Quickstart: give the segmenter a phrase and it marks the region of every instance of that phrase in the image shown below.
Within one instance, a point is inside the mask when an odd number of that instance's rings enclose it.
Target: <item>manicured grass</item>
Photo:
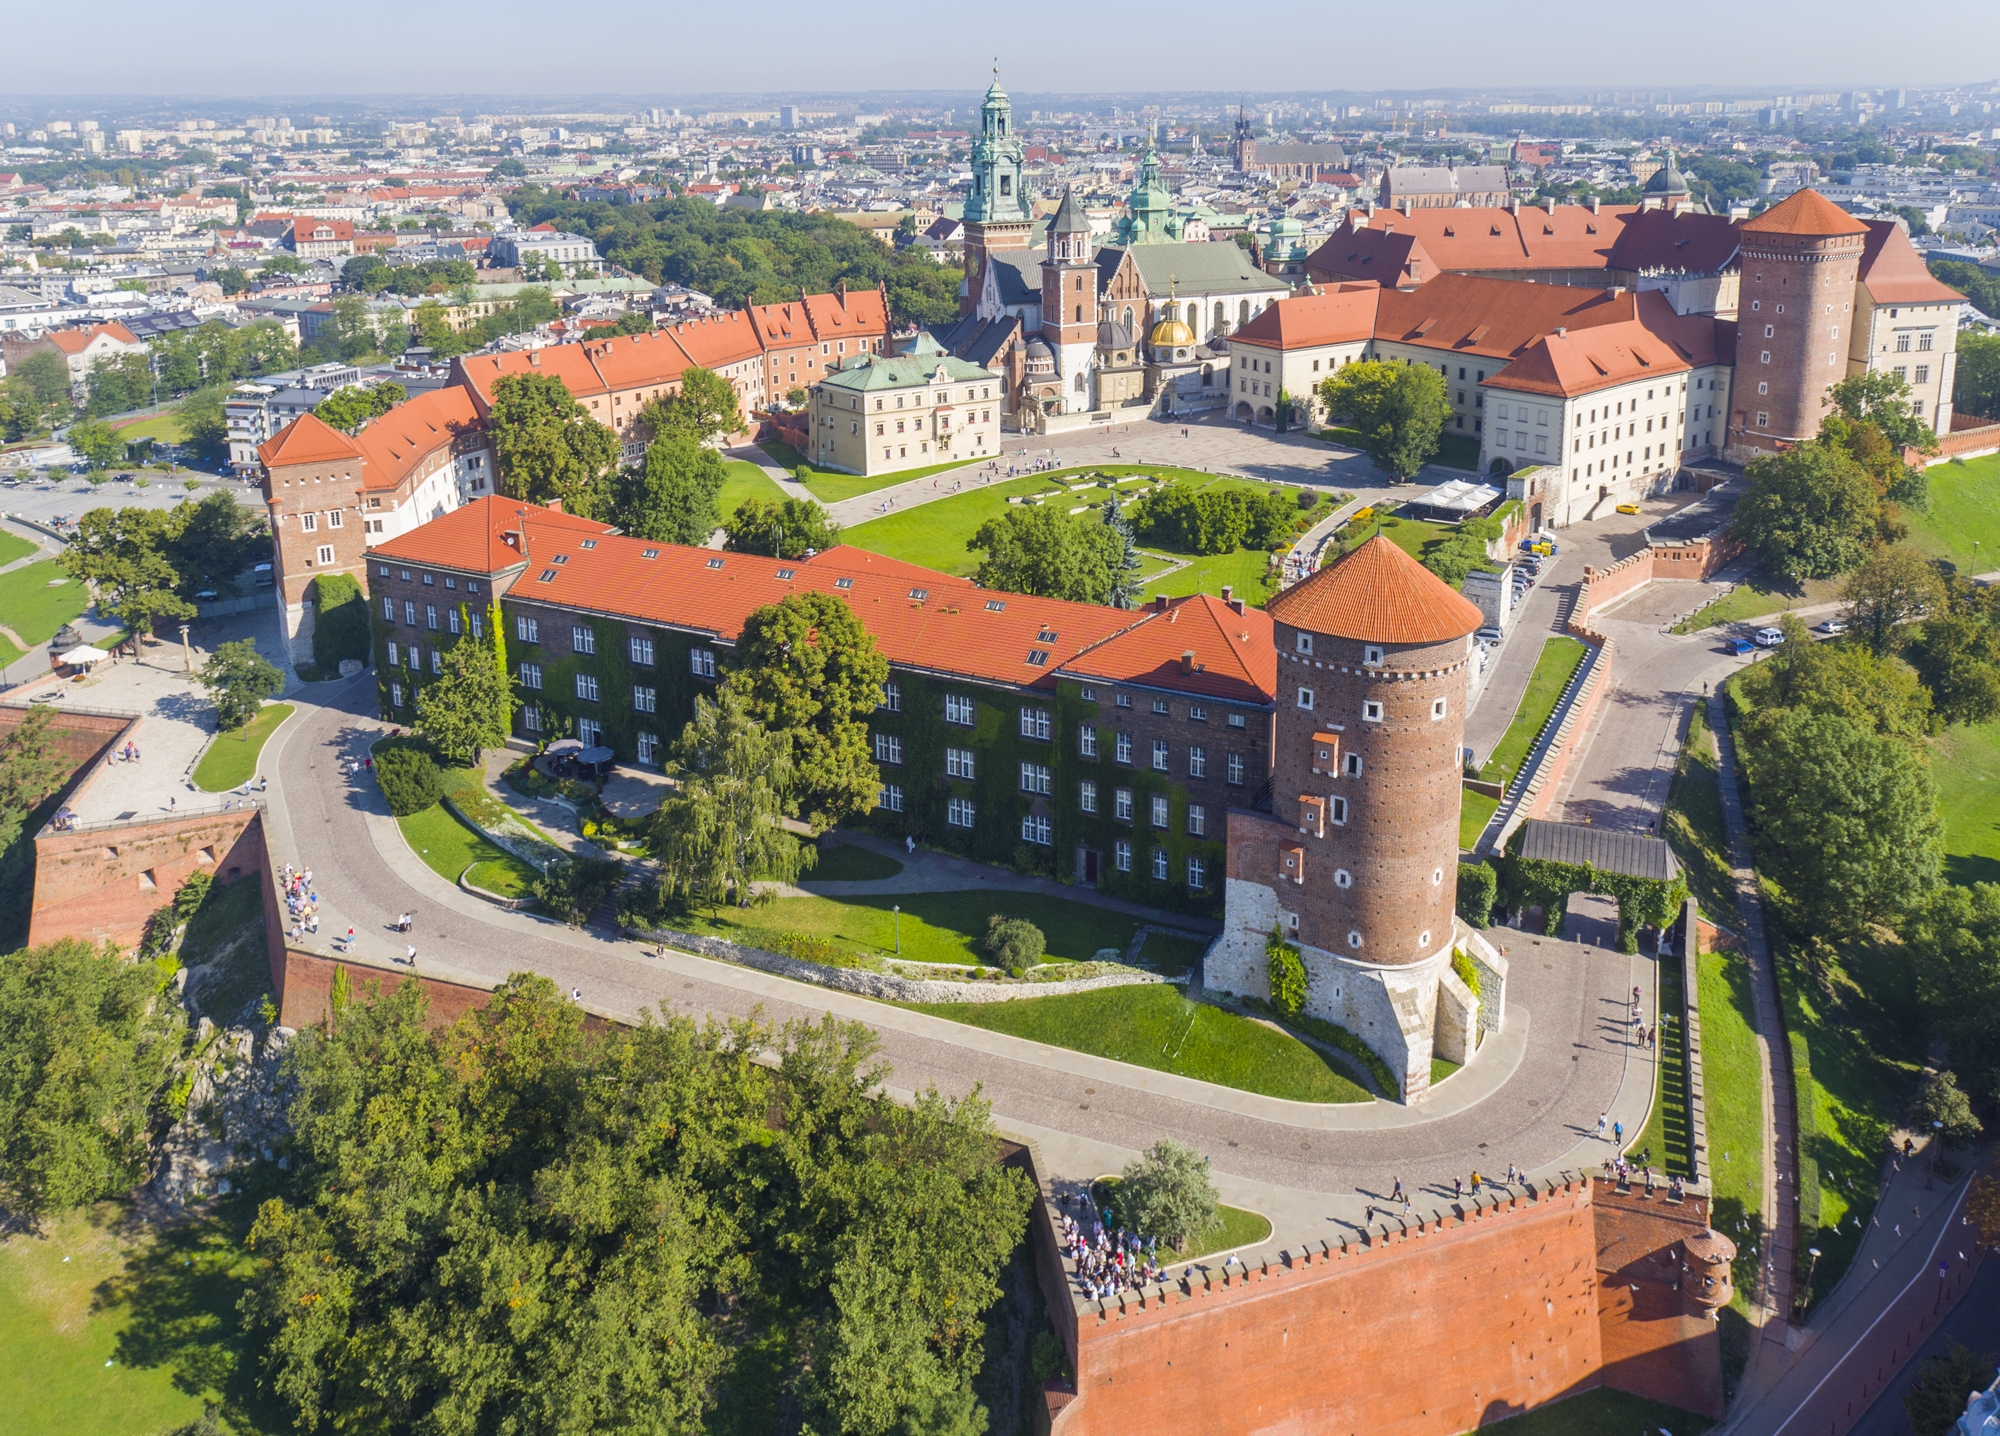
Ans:
[[[1936,740],[1933,749],[1933,775],[1939,791],[1939,811],[1944,827],[1946,877],[1955,883],[1968,885],[1975,882],[2000,881],[2000,722],[1974,727],[1952,727]]]
[[[671,920],[682,929],[756,946],[759,933],[821,936],[868,957],[895,955],[898,926],[905,960],[970,966],[988,961],[983,945],[990,915],[1028,918],[1044,931],[1047,947],[1043,962],[1086,961],[1104,947],[1124,951],[1138,923],[1134,918],[1108,910],[1067,900],[1003,892],[955,891],[938,893],[902,893],[840,898],[783,898],[747,909],[722,909],[713,914],[697,911]]]
[[[295,709],[289,703],[266,703],[249,723],[234,732],[219,734],[202,758],[193,775],[195,786],[205,792],[218,793],[237,788],[255,776],[262,748],[270,736]]]
[[[9,564],[29,556],[37,551],[39,545],[8,530],[0,529],[0,565]]]
[[[1706,702],[1695,704],[1666,805],[1664,834],[1682,867],[1700,911],[1712,921],[1733,928],[1738,924],[1735,887],[1728,846],[1727,828],[1720,796],[1717,756],[1713,734],[1708,726]]]
[[[1153,931],[1145,938],[1137,958],[1137,964],[1165,976],[1176,977],[1186,975],[1203,956],[1210,942],[1206,939],[1191,939]]]
[[[1253,605],[1261,605],[1275,588],[1275,571],[1266,550],[1238,550],[1229,554],[1192,556],[1192,562],[1145,586],[1141,595],[1143,600],[1159,595],[1178,597],[1201,593],[1219,595],[1223,587],[1230,586],[1233,595]]]
[[[0,624],[10,628],[31,646],[47,643],[63,625],[74,621],[89,607],[90,599],[86,585],[63,572],[53,560],[43,560],[0,574]]]
[[[0,1243],[0,1346],[9,1358],[0,1364],[0,1409],[12,1436],[149,1436],[201,1419],[206,1400],[218,1403],[228,1431],[244,1436],[290,1429],[255,1390],[254,1364],[243,1350],[237,1305],[250,1265],[239,1241],[255,1207],[232,1198],[162,1230],[143,1224],[124,1203],[105,1203],[51,1220],[40,1235],[15,1233]]]
[[[1439,449],[1431,463],[1441,466],[1475,473],[1479,467],[1480,444],[1477,438],[1453,432],[1445,432],[1440,435]]]
[[[1163,1268],[1194,1261],[1268,1240],[1273,1227],[1268,1219],[1250,1210],[1218,1203],[1215,1223],[1198,1237],[1191,1239],[1185,1252],[1172,1252],[1163,1243],[1157,1254]],[[1123,1178],[1105,1175],[1092,1184],[1092,1197],[1106,1214],[1106,1225],[1115,1229],[1120,1224],[1116,1214],[1117,1194]]]
[[[410,847],[431,870],[454,884],[473,863],[481,864],[478,884],[505,897],[520,896],[537,875],[531,867],[470,828],[441,803],[396,821]]]
[[[1462,1065],[1445,1058],[1434,1056],[1431,1062],[1430,1083],[1434,1087],[1462,1069]]]
[[[184,423],[177,414],[168,413],[113,426],[120,439],[130,443],[150,438],[162,442],[179,444],[186,441],[187,435]]]
[[[727,520],[741,504],[753,499],[765,502],[780,502],[787,494],[754,463],[742,460],[726,460],[724,464],[726,475],[723,486],[718,495],[716,506],[718,517]]]
[[[1546,641],[1512,720],[1483,767],[1479,776],[1485,781],[1509,783],[1518,775],[1586,653],[1586,645],[1576,639],[1554,635]]]
[[[818,467],[809,463],[793,446],[774,440],[759,445],[775,464],[794,474],[803,466],[805,487],[822,503],[830,504],[917,479],[964,467],[970,463],[984,464],[993,456],[989,455],[870,476],[855,475]]]
[[[1459,833],[1461,850],[1472,850],[1500,804],[1500,800],[1466,788],[1462,793]]]
[[[1701,608],[1673,628],[1676,634],[1694,633],[1710,627],[1738,623],[1837,600],[1843,580],[1808,580],[1801,586],[1759,572],[1737,585],[1725,596]]]
[[[912,1005],[918,1010],[989,1030],[1230,1087],[1294,1101],[1321,1103],[1367,1102],[1373,1097],[1309,1046],[1271,1027],[1183,997],[1177,989],[1161,984],[1148,984],[1008,1002]]]
[[[2000,569],[2000,454],[1957,463],[1940,464],[1927,470],[1929,499],[1927,510],[1905,510],[1902,515],[1909,528],[1909,541],[1927,554],[1952,561],[1962,572],[1975,573]]]
[[[1699,1004],[1703,1035],[1703,1067],[1712,1191],[1712,1224],[1735,1243],[1738,1253],[1731,1270],[1736,1293],[1721,1320],[1726,1383],[1733,1388],[1747,1358],[1749,1336],[1746,1313],[1757,1282],[1763,1235],[1763,1112],[1762,1079],[1755,1030],[1748,962],[1738,953],[1702,953],[1698,960]]]
[[[1713,1421],[1689,1411],[1617,1390],[1598,1388],[1545,1404],[1520,1415],[1476,1428],[1482,1436],[1595,1436],[1636,1431],[1646,1436],[1658,1431],[1672,1431],[1677,1436],[1694,1436],[1713,1427]]]
[[[4,668],[25,655],[25,651],[4,638],[0,636],[0,668]]]
[[[818,853],[816,864],[805,876],[806,883],[821,882],[879,881],[890,878],[903,871],[904,863],[870,849],[848,844],[831,844],[823,842],[817,845]]]
[[[1685,1056],[1683,1051],[1684,1011],[1682,968],[1678,957],[1661,962],[1656,1081],[1652,1110],[1647,1124],[1626,1150],[1650,1152],[1649,1161],[1656,1169],[1683,1176],[1694,1175],[1690,1141],[1690,1115]]]

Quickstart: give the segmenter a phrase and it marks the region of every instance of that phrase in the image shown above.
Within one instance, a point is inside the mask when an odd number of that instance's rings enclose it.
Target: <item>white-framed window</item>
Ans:
[[[900,736],[877,732],[874,736],[875,759],[879,763],[899,765],[903,762],[902,740]]]
[[[580,673],[575,675],[575,694],[579,700],[596,702],[599,698],[599,681],[596,675]]]
[[[657,734],[642,732],[637,735],[636,745],[637,749],[637,760],[641,765],[657,765],[661,744]]]
[[[1187,884],[1190,889],[1199,891],[1205,889],[1206,866],[1205,860],[1199,857],[1190,856],[1186,863]]]
[[[1348,944],[1352,949],[1360,949],[1363,945],[1362,934],[1357,930],[1350,930],[1347,936]]]
[[[1051,770],[1045,765],[1022,761],[1020,765],[1020,790],[1026,793],[1047,795],[1051,790]]]
[[[1132,761],[1132,740],[1129,734],[1121,732],[1115,735],[1114,752],[1114,758],[1117,763],[1125,765],[1130,765]]]
[[[1133,790],[1121,787],[1114,790],[1114,816],[1117,820],[1131,822],[1133,815]]]
[[[1431,721],[1439,721],[1445,718],[1447,711],[1447,699],[1443,697],[1434,698],[1431,708]]]
[[[1314,692],[1311,688],[1301,687],[1297,691],[1297,708],[1304,710],[1311,710],[1314,706]]]
[[[899,682],[891,679],[884,682],[884,697],[882,707],[889,712],[902,712],[902,695]]]
[[[1195,778],[1205,778],[1206,756],[1205,747],[1201,745],[1192,745],[1189,750],[1188,765],[1189,776]]]
[[[328,529],[337,529],[343,527],[343,515],[341,511],[336,510],[326,513]],[[430,581],[427,576],[426,581]]]
[[[657,691],[654,687],[634,685],[632,690],[634,710],[638,712],[652,713],[657,711]]]
[[[1020,711],[1020,737],[1043,741],[1048,741],[1051,735],[1051,719],[1049,710],[1041,708],[1023,707]]]
[[[525,615],[517,615],[516,622],[517,640],[523,642],[538,643],[538,619]]]
[[[904,811],[904,790],[900,784],[884,784],[878,796],[878,806],[886,810],[899,813]]]
[[[335,551],[333,547],[323,545],[318,547],[316,554],[316,561],[318,565],[325,566],[333,565],[336,561]]]
[[[539,691],[543,686],[543,673],[541,665],[523,662],[519,668],[520,681],[525,688]]]
[[[1379,722],[1383,720],[1383,706],[1380,701],[1366,700],[1363,704],[1363,720],[1369,722]]]
[[[962,726],[974,726],[974,700],[967,696],[948,694],[944,698],[945,722]]]
[[[1432,880],[1433,886],[1441,886],[1443,880],[1444,872],[1442,866],[1434,869]]]
[[[1130,696],[1124,693],[1119,693],[1115,695],[1114,701],[1115,707],[1122,709],[1129,709],[1133,706]]]
[[[303,532],[311,533],[316,532],[318,527],[317,514],[311,513],[301,514],[301,528]]]
[[[1238,729],[1244,729],[1248,726],[1245,715],[1233,712],[1228,715],[1227,722],[1227,727]]]
[[[446,610],[447,626],[450,632],[455,635],[461,633],[461,621],[459,611],[456,607]]]
[[[432,647],[429,651],[430,667],[434,676],[442,676],[442,656],[441,651]]]
[[[1155,697],[1151,703],[1151,710],[1155,715],[1166,716],[1171,716],[1170,704],[1164,699]]]
[[[1093,780],[1081,780],[1079,787],[1079,806],[1082,813],[1094,815],[1098,812],[1098,792],[1097,783]]]
[[[955,797],[949,800],[947,808],[947,825],[968,829],[975,825],[976,817],[976,809],[973,801],[966,798]]]
[[[1167,795],[1157,793],[1150,796],[1150,818],[1153,827],[1163,830],[1169,826],[1170,818],[1170,804]]]
[[[573,651],[579,654],[594,655],[596,651],[596,635],[593,627],[586,625],[572,625],[572,643]]]
[[[425,608],[426,620],[426,629],[435,632],[438,628],[437,610],[436,606],[427,604]]]
[[[1351,751],[1344,756],[1343,763],[1344,771],[1347,776],[1359,776],[1362,771],[1362,759],[1360,755]]]
[[[399,651],[398,644],[392,640],[387,643],[387,661],[389,666],[393,667],[399,665]]]
[[[1021,821],[1021,837],[1024,842],[1048,847],[1052,841],[1050,820],[1046,817],[1031,814],[1023,817]]]
[[[1160,881],[1167,881],[1169,874],[1169,856],[1165,848],[1156,846],[1152,850],[1151,864],[1153,879]]]
[[[1313,654],[1313,635],[1299,631],[1295,636],[1295,646],[1298,653],[1308,655]]]
[[[589,718],[579,718],[578,723],[578,737],[587,746],[597,746],[601,744],[602,736],[602,724],[597,720]]]
[[[1162,739],[1155,739],[1152,743],[1152,766],[1154,770],[1163,772],[1168,770],[1170,756],[1168,743]]]
[[[716,675],[716,664],[713,650],[705,648],[694,648],[689,650],[690,671],[693,676],[712,680]]]
[[[629,648],[631,661],[642,666],[652,666],[655,662],[655,643],[652,637],[629,636]]]
[[[1329,815],[1332,821],[1337,824],[1343,824],[1347,821],[1348,813],[1348,799],[1336,795],[1329,800]]]
[[[947,775],[953,779],[972,780],[976,775],[975,751],[967,748],[948,747],[946,754]]]
[[[1364,647],[1363,662],[1364,666],[1377,667],[1381,666],[1384,660],[1383,649],[1378,646],[1369,645]]]
[[[392,682],[390,685],[392,706],[400,708],[404,705],[403,692],[403,685],[399,682]]]
[[[1095,759],[1098,755],[1098,750],[1096,729],[1094,725],[1087,724],[1079,726],[1078,735],[1080,756]]]
[[[541,717],[539,708],[533,705],[525,705],[522,711],[523,730],[530,733],[538,733],[541,729]]]
[[[1237,753],[1230,753],[1227,757],[1226,767],[1227,781],[1230,785],[1242,786],[1244,782],[1245,766],[1245,761],[1242,755]]]
[[[386,595],[382,599],[383,617],[386,622],[394,622],[394,599]]]
[[[1205,806],[1200,804],[1190,804],[1187,810],[1187,831],[1189,835],[1198,836],[1205,836]]]
[[[468,616],[471,634],[476,639],[483,639],[483,623],[481,615],[476,611],[469,611]]]
[[[1117,871],[1130,873],[1132,866],[1132,847],[1129,841],[1121,839],[1113,842],[1113,856],[1114,866]]]

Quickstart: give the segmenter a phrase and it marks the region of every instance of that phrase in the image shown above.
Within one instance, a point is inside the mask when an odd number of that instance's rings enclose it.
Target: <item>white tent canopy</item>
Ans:
[[[1501,491],[1491,486],[1464,480],[1455,480],[1437,486],[1412,500],[1413,504],[1436,511],[1455,514],[1461,517],[1470,516],[1501,498]]]
[[[80,645],[60,655],[60,662],[65,665],[74,666],[86,666],[101,660],[107,656],[106,652],[87,645]]]

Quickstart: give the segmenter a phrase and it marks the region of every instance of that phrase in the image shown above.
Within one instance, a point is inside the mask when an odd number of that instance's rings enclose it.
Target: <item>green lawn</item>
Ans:
[[[1506,783],[1519,774],[1587,651],[1582,641],[1562,636],[1552,636],[1545,642],[1526,689],[1509,726],[1495,746],[1480,773],[1481,780]]]
[[[795,475],[802,465],[806,470],[804,480],[806,488],[824,504],[831,504],[888,487],[962,467],[970,463],[984,464],[992,455],[973,460],[962,459],[944,463],[869,476],[855,475],[811,465],[795,448],[781,441],[769,440],[758,445],[774,463]]]
[[[0,529],[0,565],[6,565],[31,555],[37,551],[39,545],[33,541],[18,535],[8,530]]]
[[[496,845],[455,816],[441,803],[397,821],[409,846],[431,870],[455,884],[468,867],[479,864],[475,883],[504,897],[522,896],[537,875],[532,867]]]
[[[1599,1388],[1544,1404],[1520,1415],[1476,1428],[1482,1436],[1602,1436],[1635,1432],[1648,1436],[1657,1431],[1672,1431],[1677,1436],[1697,1436],[1715,1423],[1695,1413],[1621,1391]]]
[[[1234,595],[1253,605],[1261,605],[1275,588],[1275,573],[1266,550],[1238,550],[1224,555],[1190,555],[1191,562],[1143,588],[1140,599],[1148,600],[1157,595],[1180,597],[1200,593],[1219,595],[1222,587],[1229,586]]]
[[[780,501],[787,495],[757,464],[743,460],[726,460],[724,464],[726,476],[716,502],[718,516],[727,520],[740,505],[752,499],[768,502]]]
[[[1953,727],[1936,740],[1933,751],[1933,773],[1939,792],[1939,812],[1944,825],[1946,877],[1954,883],[1967,884],[1984,881],[2000,881],[2000,722],[1974,727]]]
[[[187,437],[184,422],[175,414],[169,413],[113,426],[118,437],[128,443],[150,438],[160,442],[183,443]]]
[[[1801,585],[1758,572],[1734,587],[1728,594],[1698,610],[1673,628],[1674,633],[1685,634],[1720,625],[1737,623],[1838,600],[1843,580],[1807,580]]]
[[[899,928],[902,957],[906,960],[970,966],[988,961],[982,944],[990,915],[1028,918],[1043,930],[1048,945],[1043,962],[1088,961],[1102,948],[1126,949],[1138,923],[1127,915],[1069,900],[976,890],[935,893],[900,893],[875,896],[784,898],[748,909],[722,909],[711,915],[699,910],[671,920],[681,929],[757,946],[760,934],[812,935],[829,939],[843,948],[869,957],[894,956]]]
[[[1480,443],[1476,437],[1449,431],[1440,435],[1439,450],[1432,463],[1441,466],[1475,473],[1479,467]]]
[[[1295,1038],[1254,1021],[1183,997],[1177,989],[1163,984],[1147,984],[1007,1002],[913,1005],[915,1009],[973,1026],[1230,1087],[1294,1101],[1321,1103],[1367,1102],[1373,1097],[1319,1053]]]
[[[1137,956],[1137,964],[1165,976],[1176,977],[1186,975],[1201,958],[1209,945],[1209,940],[1178,937],[1167,933],[1154,932],[1147,935]]]
[[[848,844],[828,844],[823,842],[817,845],[818,855],[815,865],[804,877],[806,883],[821,882],[878,881],[890,878],[903,871],[904,863],[870,849]]]
[[[1265,1241],[1271,1236],[1272,1226],[1268,1219],[1250,1210],[1218,1203],[1215,1224],[1200,1236],[1190,1240],[1187,1251],[1171,1252],[1163,1245],[1158,1254],[1163,1268],[1194,1261]],[[1123,1178],[1105,1175],[1092,1184],[1092,1198],[1106,1213],[1106,1226],[1115,1228],[1120,1224],[1116,1214],[1117,1192]]]
[[[243,727],[231,733],[219,734],[202,758],[193,775],[196,786],[204,792],[218,793],[237,788],[255,775],[262,748],[270,736],[295,709],[289,703],[268,703]]]
[[[1500,799],[1490,797],[1470,789],[1464,789],[1462,793],[1459,835],[1461,850],[1468,851],[1472,850],[1500,804]]]
[[[1928,469],[1929,500],[1927,510],[1906,509],[1902,515],[1909,527],[1909,541],[1927,554],[1952,561],[1962,572],[1975,573],[2000,569],[2000,454],[1958,463],[1945,463]]]
[[[25,651],[0,635],[0,668],[4,668],[25,655]]]
[[[1658,1064],[1652,1110],[1648,1123],[1626,1150],[1651,1153],[1648,1160],[1655,1169],[1683,1176],[1693,1176],[1687,1070],[1683,1049],[1684,1011],[1682,968],[1678,958],[1661,962],[1658,1031]]]
[[[1713,1225],[1735,1243],[1738,1254],[1731,1268],[1736,1292],[1721,1321],[1726,1383],[1733,1389],[1747,1358],[1750,1332],[1745,1314],[1757,1281],[1763,1221],[1763,1117],[1762,1078],[1755,1035],[1749,970],[1745,959],[1737,953],[1702,953],[1698,960],[1699,1007],[1702,1026],[1705,1104],[1711,1173]]]
[[[1728,846],[1727,829],[1720,796],[1717,755],[1704,701],[1695,705],[1666,804],[1664,834],[1681,865],[1700,911],[1711,920],[1733,929],[1738,924],[1735,887]]]
[[[63,572],[53,560],[43,560],[0,574],[0,624],[12,629],[30,646],[46,644],[65,623],[70,623],[83,614],[91,601],[86,586]]]
[[[203,1213],[160,1230],[141,1224],[124,1203],[105,1203],[51,1220],[39,1236],[16,1233],[0,1243],[0,1346],[9,1356],[0,1366],[0,1408],[11,1436],[148,1436],[201,1420],[205,1401],[216,1402],[235,1436],[291,1429],[256,1390],[255,1369],[243,1350],[236,1307],[250,1267],[239,1241],[255,1207],[230,1197]]]

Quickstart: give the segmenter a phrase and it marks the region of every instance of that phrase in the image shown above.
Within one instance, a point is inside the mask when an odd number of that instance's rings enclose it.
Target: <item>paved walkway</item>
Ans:
[[[371,780],[339,777],[337,757],[358,754],[377,733],[371,678],[310,689],[315,701],[274,739],[271,832],[274,859],[311,867],[322,899],[321,951],[351,922],[360,933],[357,956],[391,973],[404,942],[388,926],[402,910],[416,913],[414,941],[425,973],[488,986],[519,969],[543,972],[594,1010],[627,1021],[656,1006],[699,1015],[762,1015],[775,1022],[833,1014],[866,1022],[879,1032],[897,1090],[982,1088],[1003,1131],[1036,1139],[1054,1172],[1072,1176],[1114,1171],[1161,1136],[1172,1135],[1210,1154],[1224,1199],[1262,1211],[1275,1222],[1270,1250],[1357,1227],[1365,1202],[1382,1202],[1399,1176],[1423,1204],[1440,1204],[1453,1176],[1504,1171],[1510,1160],[1531,1173],[1595,1170],[1612,1145],[1595,1134],[1596,1115],[1607,1110],[1631,1131],[1643,1130],[1655,1083],[1651,1058],[1631,1045],[1624,1012],[1632,986],[1653,991],[1652,958],[1497,930],[1511,963],[1509,1020],[1470,1063],[1418,1107],[1382,1102],[1326,1106],[1283,1101],[1050,1047],[676,952],[653,958],[641,945],[499,909],[463,893],[413,860]]]
[[[1793,1295],[1798,1211],[1795,1100],[1789,1047],[1785,1037],[1773,963],[1765,932],[1760,894],[1741,803],[1734,746],[1723,699],[1718,693],[1708,699],[1708,717],[1718,743],[1721,796],[1729,833],[1730,857],[1737,896],[1739,936],[1748,960],[1763,1090],[1765,1148],[1761,1290],[1752,1293],[1751,1319],[1761,1330],[1743,1379],[1746,1388],[1768,1378],[1762,1367],[1767,1361],[1781,1368],[1788,1362],[1786,1339]]]

